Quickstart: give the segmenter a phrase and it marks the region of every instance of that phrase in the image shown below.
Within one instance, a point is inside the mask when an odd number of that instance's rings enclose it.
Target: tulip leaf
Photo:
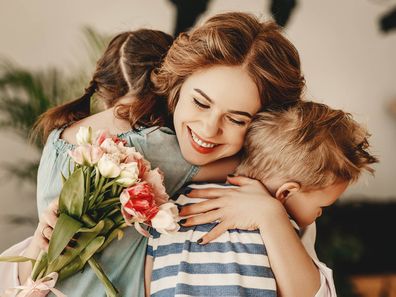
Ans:
[[[107,297],[119,297],[120,295],[118,291],[114,286],[110,280],[108,278],[99,264],[94,257],[91,257],[88,261],[89,264],[92,269],[95,273],[96,275],[102,283],[104,285]]]
[[[82,224],[78,221],[67,215],[68,214],[61,213],[55,226],[51,239],[49,243],[48,256],[48,262],[51,263],[60,255],[76,232],[81,228]]]
[[[74,274],[79,271],[84,267],[86,263],[101,247],[105,241],[105,237],[101,236],[99,236],[92,240],[86,247],[72,262],[68,264],[59,271],[59,280],[62,280]]]
[[[0,262],[24,262],[31,261],[31,262],[33,266],[36,260],[34,259],[21,256],[1,256],[0,258]]]
[[[47,263],[48,255],[45,251],[41,251],[36,261],[31,273],[31,277],[34,281],[38,279],[38,276],[43,274],[43,272],[45,272],[48,262]]]
[[[57,272],[70,263],[79,256],[82,251],[86,248],[91,241],[95,239],[102,230],[104,226],[104,222],[100,221],[97,225],[92,228],[80,228],[78,231],[79,235],[76,246],[72,248],[73,247],[67,247],[48,267],[47,273],[53,272]]]
[[[59,203],[59,208],[60,212],[66,213],[78,219],[80,218],[83,212],[85,188],[84,173],[81,167],[73,172],[71,176],[67,179],[63,186],[62,190],[60,194]]]

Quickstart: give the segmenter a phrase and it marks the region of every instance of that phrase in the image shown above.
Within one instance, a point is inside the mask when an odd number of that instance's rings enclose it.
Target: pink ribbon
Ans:
[[[27,281],[25,285],[18,286],[12,289],[7,290],[5,297],[9,297],[14,296],[17,290],[22,290],[15,297],[45,297],[50,291],[58,297],[68,297],[60,291],[54,288],[58,278],[58,274],[56,272],[52,272],[46,276],[34,282],[30,277]]]

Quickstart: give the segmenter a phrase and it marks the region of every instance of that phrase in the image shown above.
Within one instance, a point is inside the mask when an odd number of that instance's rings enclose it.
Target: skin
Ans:
[[[323,209],[335,203],[340,196],[344,193],[349,184],[348,182],[342,181],[329,186],[317,189],[305,189],[295,182],[287,182],[281,185],[276,192],[275,197],[280,200],[288,213],[296,222],[301,228],[306,227],[311,224],[322,215]]]
[[[257,87],[250,77],[241,67],[219,66],[214,66],[194,73],[183,83],[180,93],[180,97],[174,112],[174,126],[183,157],[189,162],[196,165],[204,165],[223,158],[235,155],[242,147],[247,128],[252,116],[259,111],[261,105]],[[202,147],[194,141],[192,135],[197,138],[213,147]]]

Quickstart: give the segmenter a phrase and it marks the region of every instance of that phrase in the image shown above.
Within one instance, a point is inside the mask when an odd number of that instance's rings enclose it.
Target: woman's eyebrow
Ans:
[[[244,116],[251,118],[252,118],[252,115],[249,113],[244,111],[232,110],[228,110],[228,112],[235,114],[236,114]],[[207,100],[211,103],[214,103],[214,101],[206,94],[201,90],[197,88],[192,89],[201,95]]]
[[[195,91],[197,92],[201,95],[211,103],[213,103],[213,100],[201,90],[196,88],[194,88],[194,92]]]

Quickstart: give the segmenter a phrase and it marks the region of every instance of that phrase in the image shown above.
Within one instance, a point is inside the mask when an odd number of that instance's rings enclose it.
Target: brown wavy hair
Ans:
[[[261,22],[255,17],[246,13],[233,12],[215,15],[202,24],[194,28],[190,32],[180,34],[167,53],[161,68],[153,72],[152,79],[159,95],[168,97],[169,112],[173,112],[178,101],[180,89],[184,81],[195,71],[215,65],[241,66],[247,71],[258,87],[263,108],[284,108],[295,103],[300,99],[305,83],[304,78],[301,72],[299,55],[293,44],[282,35],[280,27],[273,22]]]
[[[90,115],[90,99],[95,93],[107,108],[114,106],[121,96],[132,95],[138,99],[131,104],[118,105],[115,110],[115,115],[130,122],[132,127],[139,125],[151,126],[158,125],[166,125],[169,117],[166,97],[159,96],[153,92],[153,85],[150,79],[152,70],[159,67],[163,58],[173,41],[173,37],[161,31],[146,29],[121,33],[113,38],[102,56],[98,61],[91,80],[82,96],[72,101],[50,109],[40,116],[33,129],[31,137],[41,137],[45,141],[52,130],[74,121],[77,121]]]

